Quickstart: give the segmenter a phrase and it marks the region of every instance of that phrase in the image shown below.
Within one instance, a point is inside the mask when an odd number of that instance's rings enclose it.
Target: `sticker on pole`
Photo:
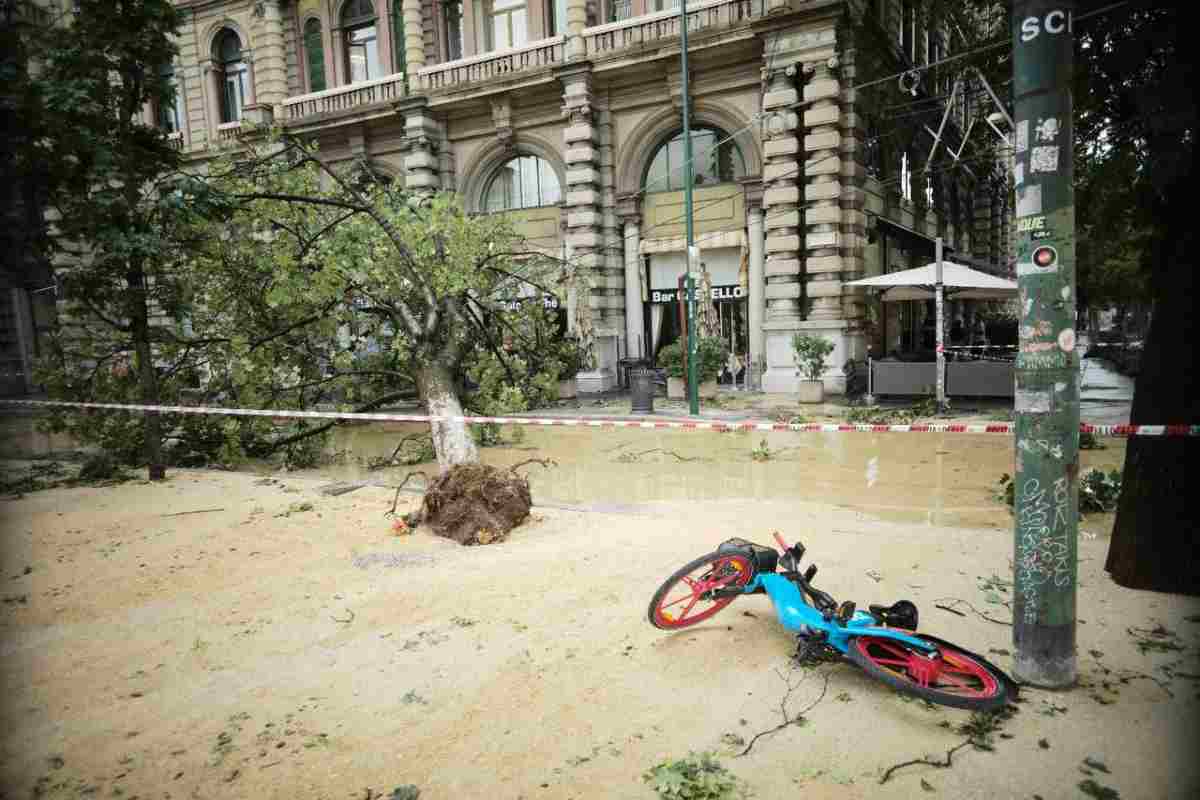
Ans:
[[[1018,388],[1015,392],[1014,401],[1014,410],[1019,413],[1034,414],[1049,414],[1052,409],[1052,396],[1051,391],[1022,389]]]
[[[1034,248],[1029,262],[1018,262],[1017,267],[1018,277],[1025,275],[1051,274],[1058,271],[1058,259],[1057,252],[1054,247],[1047,245],[1042,245]]]

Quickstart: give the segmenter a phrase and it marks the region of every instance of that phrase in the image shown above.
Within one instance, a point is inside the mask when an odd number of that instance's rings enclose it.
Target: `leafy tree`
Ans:
[[[37,67],[30,70],[22,110],[30,146],[23,154],[40,181],[56,262],[67,265],[61,329],[41,377],[53,397],[73,399],[134,399],[151,405],[176,396],[184,375],[162,346],[183,300],[176,268],[188,242],[191,216],[205,209],[205,186],[180,174],[181,156],[159,129],[144,122],[144,109],[161,109],[174,102],[173,89],[162,70],[175,59],[179,14],[169,0],[80,0],[74,12],[27,28],[27,52],[36,55]],[[145,414],[141,422],[142,457],[152,480],[165,476],[162,440],[169,430],[160,414]],[[109,419],[103,426],[77,416],[57,418],[53,424],[69,428],[82,439],[94,441],[122,425]]]
[[[415,198],[374,177],[361,163],[334,169],[313,146],[285,137],[264,136],[245,143],[246,151],[235,161],[214,167],[209,188],[237,207],[220,234],[194,253],[187,269],[192,278],[192,344],[205,347],[208,395],[243,406],[305,408],[328,402],[365,412],[416,394],[431,416],[462,417],[468,378],[479,387],[468,399],[468,408],[486,413],[518,410],[550,399],[575,345],[561,338],[540,302],[517,304],[506,302],[532,289],[549,294],[560,265],[525,252],[507,217],[467,215],[453,194]],[[476,444],[461,421],[447,420],[431,424],[435,452],[442,467],[477,460]],[[241,433],[243,446],[273,449],[296,444],[334,427],[332,421],[315,426],[297,425],[284,437],[271,439],[263,424],[243,423]]]
[[[1196,381],[1195,268],[1195,220],[1190,207],[1195,185],[1196,104],[1193,89],[1196,47],[1189,41],[1187,18],[1180,6],[1138,0],[1077,26],[1076,75],[1077,135],[1087,160],[1079,178],[1083,187],[1076,213],[1082,232],[1098,236],[1091,248],[1105,247],[1109,257],[1094,262],[1117,297],[1144,289],[1153,301],[1152,319],[1136,381],[1131,417],[1133,424],[1200,423]],[[1195,539],[1200,517],[1186,490],[1200,465],[1200,450],[1193,439],[1136,437],[1128,442],[1121,494],[1106,566],[1115,581],[1127,587],[1200,594],[1200,562]],[[1078,6],[1081,13],[1106,6],[1091,0]]]

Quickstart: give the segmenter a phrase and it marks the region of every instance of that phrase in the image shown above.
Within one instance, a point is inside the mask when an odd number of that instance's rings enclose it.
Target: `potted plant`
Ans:
[[[721,337],[701,337],[697,345],[697,355],[698,359],[697,372],[699,383],[699,396],[705,399],[711,399],[716,397],[718,389],[717,379],[728,360],[728,344]]]
[[[792,345],[799,373],[804,379],[799,383],[798,400],[802,403],[821,403],[824,398],[822,377],[825,367],[825,360],[834,350],[834,344],[823,337],[798,333],[793,336]]]
[[[586,361],[586,352],[577,338],[572,337],[564,340],[560,355],[561,366],[559,372],[558,399],[571,399],[577,396],[577,383],[576,376],[583,368]]]
[[[702,337],[697,344],[697,378],[699,382],[699,395],[707,400],[717,395],[717,378],[725,364],[728,355],[727,344],[720,337]],[[686,337],[681,337],[677,341],[661,349],[657,359],[658,365],[667,372],[668,399],[687,399]]]
[[[667,376],[667,395],[669,399],[686,399],[686,363],[684,351],[684,342],[682,338],[659,350],[656,360],[659,367],[665,371]]]

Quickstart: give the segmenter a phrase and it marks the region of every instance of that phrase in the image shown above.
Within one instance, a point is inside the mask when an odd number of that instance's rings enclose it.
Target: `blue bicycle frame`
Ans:
[[[826,635],[828,644],[843,654],[847,652],[850,640],[861,635],[898,640],[924,652],[936,652],[938,648],[934,644],[892,628],[878,626],[876,619],[869,613],[858,609],[844,626],[835,619],[828,619],[806,601],[797,585],[785,575],[764,572],[756,574],[754,578],[743,587],[742,592],[749,595],[762,588],[772,600],[779,622],[786,628],[798,634],[822,630]]]

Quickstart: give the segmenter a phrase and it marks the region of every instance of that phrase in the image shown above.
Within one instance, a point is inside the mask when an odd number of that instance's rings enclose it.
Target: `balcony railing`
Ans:
[[[218,143],[232,143],[236,141],[241,131],[241,121],[234,121],[232,122],[222,123],[217,126],[216,135]]]
[[[350,110],[363,106],[402,99],[406,94],[405,76],[402,72],[376,79],[297,96],[283,100],[284,121],[295,121],[306,117]]]
[[[680,12],[676,9],[659,12],[584,29],[583,34],[587,52],[591,57],[601,56],[628,48],[647,46],[674,40],[680,36]],[[730,27],[765,15],[767,0],[711,0],[688,8],[688,35],[720,28]]]
[[[507,77],[523,72],[559,64],[564,61],[564,37],[558,36],[530,43],[519,48],[493,52],[440,64],[418,71],[418,85],[422,91],[434,91],[477,82]]]

